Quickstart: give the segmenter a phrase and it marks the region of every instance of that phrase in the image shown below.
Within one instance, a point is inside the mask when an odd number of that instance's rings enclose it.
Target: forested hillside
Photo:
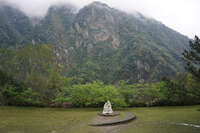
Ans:
[[[8,5],[2,4],[0,4],[0,19],[1,17],[0,26],[0,47],[7,47],[11,46],[15,47],[19,45],[23,45],[31,42],[32,36],[32,30],[33,28],[28,17],[25,14],[19,10]]]
[[[83,107],[102,107],[106,100],[111,100],[113,107],[140,106],[177,105],[182,105],[199,104],[200,93],[199,88],[199,83],[191,74],[183,73],[185,64],[182,56],[183,50],[189,48],[189,39],[159,22],[151,18],[146,17],[140,13],[129,14],[125,12],[112,8],[105,4],[97,2],[94,2],[78,10],[72,5],[64,4],[54,5],[50,7],[47,13],[43,18],[39,17],[31,17],[27,16],[17,8],[7,4],[0,4],[0,105],[46,106]]]
[[[140,81],[149,82],[157,81],[158,80],[165,76],[172,77],[178,73],[184,71],[182,61],[181,52],[187,47],[189,39],[186,37],[162,24],[154,19],[148,18],[139,13],[129,14],[116,9],[114,9],[102,3],[94,2],[91,4],[84,7],[78,11],[73,5],[55,5],[49,8],[48,12],[44,18],[31,18],[27,16],[22,12],[16,8],[5,4],[5,3],[0,6],[0,47],[9,48],[7,47],[18,49],[30,44],[37,45],[48,44],[52,45],[56,56],[58,56],[59,62],[64,68],[64,76],[82,78],[86,82],[90,82],[96,80],[101,80],[107,83],[114,83],[120,80],[128,80],[132,83]]]

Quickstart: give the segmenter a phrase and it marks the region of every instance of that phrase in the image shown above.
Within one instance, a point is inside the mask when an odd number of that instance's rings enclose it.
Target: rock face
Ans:
[[[91,41],[91,42],[95,43],[108,41],[111,48],[117,49],[118,48],[120,44],[119,35],[119,23],[118,19],[113,12],[113,9],[104,4],[97,2],[95,2],[87,6],[80,10],[76,17],[74,21],[74,32],[75,32],[85,40]]]
[[[102,113],[106,115],[107,114],[112,114],[113,113],[112,106],[110,102],[111,101],[107,101],[104,105],[103,112]]]
[[[148,18],[139,13],[129,14],[110,7],[104,3],[95,2],[84,7],[78,11],[71,5],[55,5],[49,8],[48,12],[45,17],[35,21],[16,9],[8,6],[3,6],[0,2],[0,47],[22,47],[22,45],[31,44],[51,44],[55,46],[56,52],[59,57],[67,76],[72,77],[76,77],[85,80],[82,82],[90,82],[96,80],[100,80],[107,84],[108,83],[115,83],[121,80],[129,80],[130,83],[134,83],[143,80],[146,82],[154,82],[159,80],[164,76],[174,77],[178,73],[184,71],[184,67],[181,54],[188,46],[189,39],[159,22],[153,19]]]

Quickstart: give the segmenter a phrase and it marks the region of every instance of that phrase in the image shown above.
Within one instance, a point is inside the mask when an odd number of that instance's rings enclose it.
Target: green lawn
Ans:
[[[200,125],[200,111],[196,111],[200,108],[200,106],[185,106],[183,107],[165,107],[143,108],[133,108],[123,110],[128,111],[135,113],[137,117],[137,119],[130,123],[124,125],[107,127],[91,127],[87,125],[97,114],[100,109],[71,109],[49,108],[17,107],[0,107],[0,133],[200,133],[200,128],[196,127],[182,125],[179,123],[185,123],[189,124]]]

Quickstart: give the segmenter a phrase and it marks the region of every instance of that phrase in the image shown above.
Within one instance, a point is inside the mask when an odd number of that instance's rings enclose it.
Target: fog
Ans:
[[[192,38],[196,35],[200,36],[200,19],[199,15],[200,9],[200,0],[161,0],[108,0],[99,0],[99,1],[107,4],[112,7],[131,13],[133,13],[136,11],[140,12],[145,15],[149,17],[151,17],[163,23],[167,26],[179,32]],[[95,0],[0,0],[0,2],[7,2],[18,7],[23,11],[29,16],[44,16],[51,5],[59,3],[69,3],[75,5],[78,9],[94,1]]]

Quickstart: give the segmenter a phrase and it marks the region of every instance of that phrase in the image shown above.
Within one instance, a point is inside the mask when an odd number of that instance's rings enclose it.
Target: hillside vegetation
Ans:
[[[77,12],[76,8],[71,5],[55,5],[49,8],[48,12],[44,18],[30,18],[16,8],[3,4],[0,7],[0,47],[12,47],[18,49],[30,44],[51,44],[56,52],[56,56],[60,57],[60,62],[65,68],[66,75],[70,77],[76,77],[83,78],[86,82],[96,80],[101,80],[107,83],[114,83],[120,80],[128,80],[132,83],[142,80],[149,82],[160,80],[164,76],[174,76],[178,73],[184,71],[182,62],[181,53],[184,49],[188,47],[188,38],[167,27],[154,19],[148,18],[139,13],[129,14],[110,7],[102,3],[96,2],[84,7]]]
[[[186,37],[155,20],[144,16],[140,13],[130,14],[112,8],[102,3],[94,2],[84,7],[78,11],[71,5],[55,5],[49,8],[48,12],[44,18],[30,18],[16,8],[5,4],[0,5],[0,85],[0,104],[4,105],[45,106],[84,107],[99,107],[103,105],[106,100],[111,100],[114,107],[171,105],[183,105],[198,104],[200,96],[199,83],[195,80],[191,74],[183,74],[184,70],[184,63],[182,57],[183,50],[188,48],[189,39]]]

